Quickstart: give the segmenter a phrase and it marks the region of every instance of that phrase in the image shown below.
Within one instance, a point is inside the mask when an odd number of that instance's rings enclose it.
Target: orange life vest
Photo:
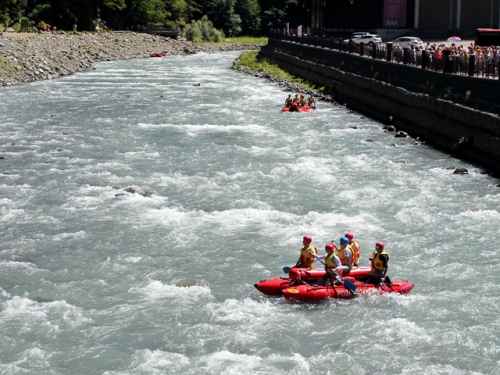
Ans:
[[[301,267],[306,268],[313,269],[314,267],[314,263],[317,252],[316,248],[311,244],[308,245],[301,248],[299,262]]]
[[[361,255],[360,250],[360,246],[358,241],[357,240],[353,240],[348,246],[351,251],[352,255],[352,262],[353,266],[358,266],[360,257]]]

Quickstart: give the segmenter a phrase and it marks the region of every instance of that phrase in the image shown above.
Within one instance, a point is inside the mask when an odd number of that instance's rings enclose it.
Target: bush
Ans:
[[[4,30],[5,32],[6,26],[5,28],[4,24],[0,23],[0,32],[1,34]]]
[[[22,32],[31,32],[33,31],[32,27],[31,22],[27,17],[21,17],[19,20],[19,31]]]
[[[217,30],[207,16],[203,16],[200,20],[194,21],[186,25],[183,31],[182,35],[188,40],[195,42],[209,41],[212,42],[221,42],[224,38],[224,34],[221,30]]]
[[[37,29],[41,31],[50,31],[50,25],[43,21],[39,21],[37,25]]]

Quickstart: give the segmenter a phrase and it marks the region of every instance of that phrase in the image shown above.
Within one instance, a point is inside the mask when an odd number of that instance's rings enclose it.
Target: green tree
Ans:
[[[164,24],[168,18],[168,14],[166,9],[164,0],[127,0],[127,22],[130,26],[145,25],[152,23],[159,23]]]
[[[206,0],[204,7],[205,13],[214,24],[216,28],[221,29],[228,35],[238,35],[241,31],[241,18],[235,11],[235,0]]]
[[[166,2],[166,9],[168,13],[168,19],[169,17],[168,25],[172,28],[178,27],[182,27],[188,22],[189,18],[189,6],[188,1],[184,0],[170,0]]]
[[[261,27],[261,15],[260,17],[261,9],[258,0],[236,0],[235,7],[235,12],[240,16],[241,20],[241,26],[243,34],[252,35],[256,35],[260,33]]]
[[[16,22],[22,17],[26,10],[25,2],[22,0],[0,0],[0,23],[7,27]]]
[[[114,11],[120,11],[124,10],[127,6],[127,5],[125,0],[103,0],[102,3],[102,7],[109,10]]]

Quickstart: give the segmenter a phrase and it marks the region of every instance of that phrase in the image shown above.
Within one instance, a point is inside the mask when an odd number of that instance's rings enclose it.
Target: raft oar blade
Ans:
[[[384,280],[385,284],[391,288],[392,288],[392,282],[390,278],[388,277],[390,276],[385,276]]]
[[[342,282],[345,288],[348,289],[353,295],[355,292],[357,287],[356,286],[352,281],[348,279],[344,279]]]
[[[288,274],[290,271],[292,267],[286,266],[285,265],[282,269],[285,274]]]

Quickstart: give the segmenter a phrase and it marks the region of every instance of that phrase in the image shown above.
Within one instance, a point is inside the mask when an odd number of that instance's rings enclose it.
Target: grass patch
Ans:
[[[268,42],[268,38],[266,37],[258,37],[244,36],[241,36],[237,37],[229,37],[224,39],[223,43],[235,44],[244,45],[257,45],[262,46],[267,44]]]
[[[240,46],[247,46],[251,47],[267,45],[268,41],[268,37],[259,37],[241,36],[239,37],[228,37],[219,42],[196,42],[195,44],[203,46],[203,45],[208,46],[233,46],[231,45]]]
[[[0,56],[0,75],[11,74],[15,73],[19,70],[18,66],[10,62],[9,60],[2,56]]]
[[[284,70],[277,65],[272,63],[267,58],[259,58],[258,51],[249,51],[242,53],[238,59],[234,61],[233,68],[237,70],[244,70],[266,74],[274,79],[278,80],[287,81],[287,82],[295,85],[302,90],[309,91],[317,91],[315,92],[325,93],[325,88],[316,85],[299,77],[295,76]]]

